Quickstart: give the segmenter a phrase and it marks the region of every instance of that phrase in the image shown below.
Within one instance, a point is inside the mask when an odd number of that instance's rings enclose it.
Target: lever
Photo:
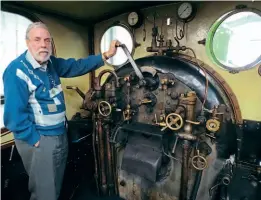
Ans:
[[[140,84],[142,85],[146,85],[146,82],[140,68],[137,66],[130,53],[125,44],[120,44],[119,47],[121,47],[126,55],[134,70],[136,74],[139,78],[140,80]]]
[[[85,99],[85,95],[78,87],[74,86],[66,86],[66,89],[70,89],[74,90],[81,96],[84,101]]]

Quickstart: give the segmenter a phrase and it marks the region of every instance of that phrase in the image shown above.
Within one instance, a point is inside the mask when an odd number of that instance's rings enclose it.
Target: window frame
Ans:
[[[212,62],[223,69],[233,73],[234,72],[245,71],[254,68],[260,64],[261,60],[261,53],[260,55],[256,60],[251,63],[239,68],[234,67],[230,67],[223,64],[218,60],[214,53],[213,48],[213,39],[217,29],[226,19],[235,14],[242,12],[246,12],[246,11],[255,13],[261,17],[261,11],[257,9],[244,7],[245,8],[237,8],[234,10],[229,11],[223,15],[213,23],[209,31],[206,42],[206,49],[208,57],[212,60]]]

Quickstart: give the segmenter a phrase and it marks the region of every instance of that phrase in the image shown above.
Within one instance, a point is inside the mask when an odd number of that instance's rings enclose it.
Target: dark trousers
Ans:
[[[29,175],[29,179],[28,188],[31,194],[30,200],[57,200],[59,196],[63,180],[63,177],[66,165],[67,158],[68,152],[68,147],[67,134],[63,134],[59,136],[47,136],[41,135],[39,147],[32,146],[25,142],[20,140],[15,140],[16,146],[28,175]]]

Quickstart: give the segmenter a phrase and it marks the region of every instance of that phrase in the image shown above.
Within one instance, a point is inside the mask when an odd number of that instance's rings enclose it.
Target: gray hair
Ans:
[[[35,23],[30,24],[27,29],[26,32],[26,40],[30,39],[29,38],[29,32],[34,28],[44,28],[45,29],[50,33],[47,27],[44,23],[40,22],[33,22]]]

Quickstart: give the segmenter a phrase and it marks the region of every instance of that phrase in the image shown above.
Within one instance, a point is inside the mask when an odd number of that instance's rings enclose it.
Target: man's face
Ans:
[[[31,29],[28,35],[30,37],[26,41],[28,49],[33,56],[35,60],[39,62],[40,64],[48,60],[52,52],[51,38],[50,33],[44,28],[39,27]]]

